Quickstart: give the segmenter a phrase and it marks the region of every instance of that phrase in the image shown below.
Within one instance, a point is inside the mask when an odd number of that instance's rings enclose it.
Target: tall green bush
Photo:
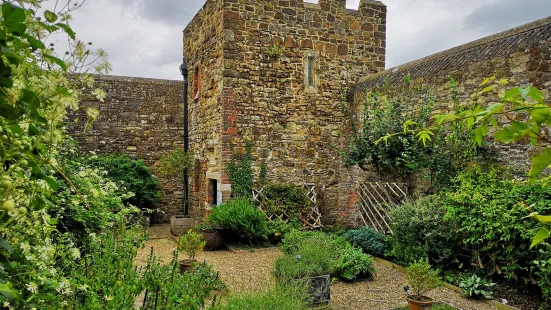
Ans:
[[[390,251],[390,245],[386,242],[387,237],[383,234],[378,232],[374,229],[370,227],[366,227],[358,229],[353,229],[346,231],[343,235],[344,238],[354,246],[361,248],[364,253],[375,256],[380,257],[384,257],[386,251]]]
[[[492,169],[487,172],[478,167],[474,167],[456,178],[456,191],[448,193],[445,200],[446,220],[456,222],[458,233],[462,239],[464,245],[472,254],[471,261],[480,268],[494,270],[504,274],[508,278],[533,275],[540,279],[538,283],[546,296],[551,297],[551,290],[549,290],[549,268],[538,264],[551,260],[551,252],[544,249],[530,249],[531,240],[538,228],[538,223],[525,218],[530,212],[537,212],[547,214],[551,213],[551,188],[538,181],[528,182],[512,180],[507,173],[499,169]]]
[[[235,200],[225,203],[213,208],[208,218],[208,222],[215,227],[229,230],[250,241],[263,241],[267,239],[268,235],[268,228],[265,214],[253,205],[245,198],[240,198]]]
[[[134,193],[134,196],[126,199],[125,202],[133,205],[141,209],[155,209],[160,197],[158,182],[151,173],[149,167],[144,164],[143,160],[134,160],[126,155],[112,154],[110,155],[104,155],[94,156],[84,159],[96,168],[101,169],[107,172],[107,177],[120,184],[129,191]]]
[[[261,203],[263,204],[263,209],[267,214],[279,216],[284,215],[291,219],[300,217],[303,211],[307,210],[310,206],[311,202],[309,199],[305,189],[300,186],[292,184],[275,184],[271,183],[266,185],[262,193],[263,195]]]
[[[401,205],[392,210],[390,217],[393,234],[390,239],[392,246],[392,254],[398,262],[404,265],[410,265],[421,259],[428,259],[431,264],[437,266],[448,265],[455,261],[456,256],[459,254],[458,247],[459,243],[455,222],[451,219],[444,218],[445,210],[442,206],[442,202],[439,196],[428,196],[416,199],[408,199]]]

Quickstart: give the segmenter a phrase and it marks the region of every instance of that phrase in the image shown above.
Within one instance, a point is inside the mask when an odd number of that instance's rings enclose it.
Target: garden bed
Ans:
[[[277,248],[264,248],[245,251],[221,251],[201,253],[198,257],[198,261],[205,261],[213,265],[216,270],[220,272],[221,278],[229,288],[231,293],[245,293],[267,291],[273,284],[273,279],[271,275],[275,260],[283,253]],[[406,305],[403,287],[406,281],[402,273],[392,268],[376,262],[377,277],[372,281],[367,281],[352,283],[336,282],[331,285],[332,294],[331,309],[389,309]],[[440,288],[431,292],[430,297],[464,310],[473,310],[496,309],[479,301],[469,300],[461,297],[457,292],[444,288]],[[148,242],[145,249],[141,250],[137,258],[137,264],[143,264],[151,248],[165,260],[169,261],[177,243],[171,239],[157,239]]]

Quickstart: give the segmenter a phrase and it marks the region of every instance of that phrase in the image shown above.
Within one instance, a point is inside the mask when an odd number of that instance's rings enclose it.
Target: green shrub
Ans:
[[[341,251],[341,246],[332,238],[314,238],[303,239],[299,244],[299,248],[291,253],[277,259],[275,265],[275,277],[282,281],[286,281],[290,279],[296,279],[308,277],[312,277],[335,273],[337,267],[336,263]]]
[[[267,222],[265,214],[254,206],[245,198],[240,198],[233,201],[225,203],[212,209],[211,213],[208,218],[208,222],[212,224],[215,227],[229,230],[250,241],[262,241],[267,239],[268,233]]]
[[[463,279],[459,285],[462,290],[462,295],[466,297],[478,299],[484,299],[482,298],[490,299],[492,298],[493,288],[496,285],[490,281],[480,277],[476,275],[472,275]]]
[[[93,156],[82,160],[89,163],[96,168],[107,171],[107,177],[120,184],[127,190],[136,195],[127,199],[124,201],[142,209],[155,209],[160,197],[158,182],[151,173],[149,168],[144,164],[143,160],[134,160],[126,155],[111,154],[110,155]]]
[[[550,282],[551,274],[551,269],[540,262],[551,261],[551,252],[543,249],[530,249],[531,240],[538,228],[537,222],[524,218],[532,212],[547,214],[551,213],[551,187],[545,185],[538,181],[530,183],[511,180],[509,175],[502,170],[493,168],[487,172],[478,167],[474,167],[459,175],[455,180],[456,190],[446,195],[446,220],[456,222],[457,231],[471,255],[471,261],[481,268],[489,270],[501,270],[508,278],[534,276],[542,289],[546,298],[551,298]]]
[[[298,218],[304,210],[307,210],[310,206],[311,201],[310,201],[304,188],[300,186],[292,184],[269,184],[264,187],[262,202],[263,208],[266,213],[270,215],[284,215],[289,218]]]
[[[444,218],[445,211],[441,206],[441,199],[437,196],[430,196],[417,199],[408,199],[401,205],[392,210],[391,215],[391,226],[393,233],[392,237],[390,238],[392,246],[392,254],[400,264],[407,265],[411,264],[420,259],[428,259],[431,264],[436,265],[446,265],[453,262],[457,254],[456,250],[458,246],[457,232],[453,221]]]
[[[347,246],[340,251],[335,274],[339,278],[351,281],[359,279],[368,279],[372,278],[376,271],[374,266],[372,257],[364,253],[359,249],[347,244]]]
[[[292,220],[287,223],[280,219],[271,220],[267,221],[268,232],[268,236],[275,240],[279,240],[288,234],[295,230],[302,228],[302,223],[297,219]]]
[[[384,257],[387,249],[386,236],[383,234],[378,232],[374,229],[370,227],[365,227],[360,229],[355,229],[349,230],[343,234],[343,237],[354,246],[361,248],[364,253],[375,256],[380,257]]]
[[[281,247],[284,253],[288,254],[292,254],[299,250],[302,242],[307,239],[318,239],[322,240],[327,239],[328,235],[322,232],[316,231],[307,231],[303,232],[298,230],[293,230],[285,236],[285,237],[282,241]]]
[[[298,282],[294,282],[294,285],[278,285],[273,289],[264,293],[256,293],[243,296],[239,296],[231,297],[225,305],[213,308],[212,310],[240,310],[244,309],[251,310],[301,310],[306,308],[306,289]]]
[[[282,240],[282,249],[287,254],[276,262],[276,277],[283,278],[296,278],[317,276],[327,274],[347,280],[354,280],[358,279],[371,278],[375,272],[373,264],[373,260],[369,255],[362,253],[361,249],[356,249],[341,237],[320,232],[308,232],[292,231]]]
[[[427,260],[420,260],[415,262],[406,268],[406,279],[409,286],[406,291],[410,294],[409,291],[410,289],[412,293],[410,297],[416,298],[424,296],[430,291],[440,286],[441,282],[438,270],[433,270]]]

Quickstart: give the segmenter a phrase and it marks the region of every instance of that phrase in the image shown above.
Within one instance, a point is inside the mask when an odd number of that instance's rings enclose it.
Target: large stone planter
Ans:
[[[170,220],[170,230],[173,235],[183,235],[185,234],[195,226],[199,223],[199,219],[186,216],[173,216]]]
[[[214,251],[218,249],[222,246],[224,242],[224,238],[220,231],[216,230],[203,230],[201,231],[202,239],[207,242],[206,243],[204,247],[205,252],[206,251]]]
[[[330,275],[322,275],[324,276],[313,277],[308,279],[310,284],[309,294],[311,295],[312,299],[312,306],[317,307],[315,306],[325,305],[329,304],[331,295],[330,294],[330,286],[331,280]]]

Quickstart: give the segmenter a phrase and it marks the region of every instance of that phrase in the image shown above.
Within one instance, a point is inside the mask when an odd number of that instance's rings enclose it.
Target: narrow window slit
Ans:
[[[313,78],[313,62],[314,60],[312,56],[310,56],[309,55],[307,64],[308,68],[308,86],[311,87],[312,87],[314,83]]]

